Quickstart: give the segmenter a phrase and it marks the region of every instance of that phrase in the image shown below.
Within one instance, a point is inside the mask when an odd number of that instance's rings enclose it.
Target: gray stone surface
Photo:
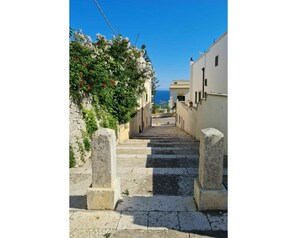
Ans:
[[[189,231],[200,230],[204,231],[207,230],[211,230],[211,227],[206,215],[201,212],[180,212],[178,213],[180,224],[180,229],[184,231]]]
[[[100,228],[87,229],[81,228],[83,229],[76,229],[72,231],[70,231],[70,238],[106,238],[109,237],[107,236],[112,234],[117,231],[114,229],[98,229]],[[112,236],[108,236],[110,237]]]
[[[110,237],[111,238],[188,238],[189,236],[189,234],[177,231],[171,230],[120,230],[122,231],[117,231],[113,233]],[[202,238],[205,236],[197,236],[196,238],[200,237]]]
[[[116,174],[116,141],[115,134],[114,130],[102,128],[102,129],[96,131],[92,141],[92,187],[94,188],[98,187],[99,188],[109,188],[113,185]]]
[[[227,213],[225,212],[221,212],[214,215],[210,214],[207,214],[207,216],[210,222],[212,230],[220,230],[227,231]]]
[[[154,229],[152,230],[158,229],[156,230],[161,230],[166,229],[164,230],[171,229],[177,230],[179,229],[179,225],[178,221],[177,212],[149,212],[148,227],[148,229]]]
[[[74,212],[70,219],[70,230],[77,229],[100,228],[101,229],[117,229],[118,224],[120,217],[120,213],[113,211],[96,211],[88,212],[85,211],[81,212]]]
[[[117,229],[121,230],[130,229],[142,229],[146,230],[148,225],[148,212],[129,212],[125,211],[121,213],[121,215]]]
[[[199,180],[202,188],[211,189],[220,189],[222,184],[223,168],[223,145],[224,135],[219,131],[213,128],[208,128],[201,130],[200,145],[199,171]]]
[[[131,197],[123,197],[121,202],[118,205],[116,209],[118,211],[196,211],[196,206],[194,200],[192,196],[135,196]]]

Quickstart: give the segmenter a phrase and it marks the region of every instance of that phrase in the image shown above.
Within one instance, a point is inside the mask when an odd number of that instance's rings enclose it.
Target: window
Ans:
[[[185,101],[185,96],[177,96],[178,101]]]
[[[215,58],[215,66],[218,66],[218,56],[219,58],[218,54]]]
[[[205,86],[207,86],[207,79],[205,79]]]
[[[148,102],[148,94],[146,94],[146,102]]]
[[[199,102],[198,101],[198,97],[197,99],[198,95],[196,90],[195,92],[195,103]]]

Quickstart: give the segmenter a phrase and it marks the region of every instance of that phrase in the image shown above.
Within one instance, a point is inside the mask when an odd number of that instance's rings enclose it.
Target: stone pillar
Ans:
[[[224,135],[219,131],[213,128],[209,128],[201,130],[200,145],[199,168],[199,176],[194,181],[194,197],[199,211],[210,210],[227,210],[227,193],[226,189],[222,183],[223,177],[223,147]]]
[[[87,208],[90,210],[112,210],[115,208],[116,204],[120,197],[120,179],[116,177],[116,139],[114,130],[101,128],[95,132],[92,142],[92,184],[90,188],[88,188],[87,195]]]

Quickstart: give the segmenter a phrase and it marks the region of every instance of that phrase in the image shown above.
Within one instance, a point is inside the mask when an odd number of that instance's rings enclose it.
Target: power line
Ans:
[[[109,26],[113,32],[115,36],[117,35],[114,29],[108,20],[103,11],[99,5],[96,0],[94,0],[95,3],[99,10]]]
[[[135,43],[135,48],[138,40],[139,34],[139,33],[138,33]]]

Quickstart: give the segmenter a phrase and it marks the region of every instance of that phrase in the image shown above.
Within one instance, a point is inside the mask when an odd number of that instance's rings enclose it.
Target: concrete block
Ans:
[[[197,205],[199,211],[212,210],[227,210],[227,191],[226,189],[222,184],[220,189],[203,189],[200,184],[200,183],[198,178],[194,179],[194,198]]]
[[[117,203],[120,198],[121,191],[120,186],[120,178],[116,178],[112,187],[110,188],[94,188],[92,187],[88,188],[87,193],[87,209],[90,210],[114,210]]]

